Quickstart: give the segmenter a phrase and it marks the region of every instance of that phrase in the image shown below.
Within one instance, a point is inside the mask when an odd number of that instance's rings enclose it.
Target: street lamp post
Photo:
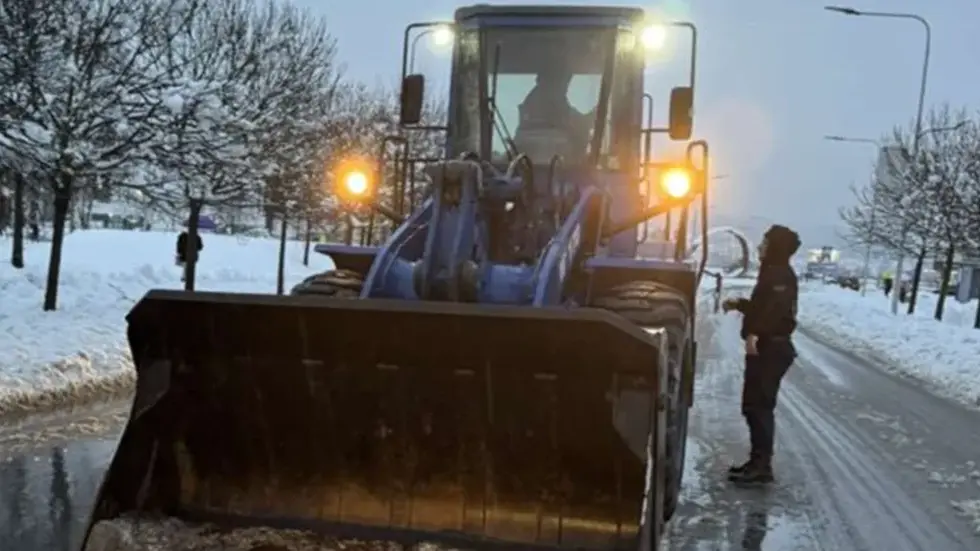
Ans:
[[[875,230],[877,205],[878,199],[877,186],[873,186],[872,193],[872,201],[868,232],[868,241],[865,254],[862,271],[862,275],[861,296],[866,296],[868,284],[868,275],[870,264],[873,234]],[[864,138],[852,138],[836,135],[823,136],[825,140],[850,143],[868,144],[880,147],[879,140]]]
[[[707,216],[708,212],[701,213],[701,209],[695,208],[692,213],[690,230],[689,231],[689,235],[694,235],[699,223],[699,216]],[[726,173],[711,176],[709,180],[712,181],[718,181],[727,179],[731,176]]]
[[[925,31],[924,58],[921,73],[920,87],[912,149],[913,159],[917,156],[922,123],[931,49],[931,27],[927,20],[917,14],[894,12],[863,11],[848,7],[834,6],[825,6],[825,10],[851,16],[860,16],[899,19],[909,19],[921,23]],[[908,232],[908,228],[902,228],[899,238],[900,244],[896,269],[896,282],[900,287],[904,263],[904,247]],[[899,297],[900,292],[896,292],[892,297],[891,308],[893,314],[897,314]]]
[[[416,50],[419,42],[423,37],[431,36],[434,43],[438,46],[444,46],[453,40],[453,32],[452,28],[446,25],[439,25],[426,28],[414,36],[410,44],[408,54],[408,74],[414,73],[414,66],[416,58]]]

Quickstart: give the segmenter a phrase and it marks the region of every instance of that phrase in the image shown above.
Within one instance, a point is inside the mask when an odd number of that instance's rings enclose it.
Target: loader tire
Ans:
[[[363,284],[363,279],[360,273],[349,270],[331,270],[309,276],[291,289],[290,295],[297,296],[313,296],[355,299],[359,297]]]
[[[641,327],[664,328],[668,333],[669,351],[668,392],[669,400],[667,423],[666,452],[667,458],[664,521],[669,521],[677,507],[681,486],[686,449],[688,409],[691,405],[684,403],[682,388],[683,365],[691,337],[689,330],[691,307],[681,293],[671,287],[651,281],[633,281],[606,290],[592,302],[592,306],[616,312]]]

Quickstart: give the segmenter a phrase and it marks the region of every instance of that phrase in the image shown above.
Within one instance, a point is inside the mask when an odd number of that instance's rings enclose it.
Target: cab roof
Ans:
[[[552,5],[536,5],[477,4],[456,9],[454,18],[458,23],[469,19],[488,16],[493,17],[551,17],[556,18],[577,17],[616,18],[630,22],[642,20],[645,15],[643,9],[634,7],[604,6]]]

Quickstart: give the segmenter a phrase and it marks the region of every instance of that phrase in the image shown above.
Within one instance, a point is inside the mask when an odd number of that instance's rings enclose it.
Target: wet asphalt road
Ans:
[[[120,401],[103,405],[9,422],[0,425],[0,550],[35,551],[75,551],[86,527],[87,517],[105,469],[114,451],[117,437],[129,405]]]
[[[912,382],[887,374],[868,362],[833,349],[802,333],[796,340],[801,356],[788,376],[782,392],[778,420],[777,482],[771,489],[738,489],[724,481],[727,465],[744,458],[746,434],[738,409],[740,366],[737,319],[731,317],[719,322],[706,322],[702,339],[702,362],[693,419],[683,500],[667,547],[672,551],[770,550],[879,551],[963,551],[980,549],[980,530],[956,506],[980,498],[980,460],[980,414],[930,394]],[[75,551],[104,468],[111,456],[127,404],[113,403],[100,407],[0,425],[0,549]]]
[[[928,393],[915,383],[884,372],[870,362],[830,348],[804,332],[795,339],[800,356],[783,384],[777,418],[776,484],[769,489],[737,488],[725,480],[727,466],[747,457],[747,433],[739,411],[741,377],[737,318],[732,318],[706,330],[707,346],[697,391],[692,430],[684,498],[674,525],[669,549],[676,551],[736,550],[806,551],[963,551],[980,549],[980,517],[972,517],[961,510],[980,500],[980,413]]]

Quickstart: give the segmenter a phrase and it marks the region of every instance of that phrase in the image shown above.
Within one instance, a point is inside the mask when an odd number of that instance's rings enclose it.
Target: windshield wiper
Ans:
[[[596,109],[594,125],[589,154],[590,166],[597,167],[599,163],[600,152],[604,137],[606,126],[605,122],[609,114],[609,99],[613,83],[616,57],[616,31],[610,31],[603,72],[601,80],[599,97]]]
[[[496,43],[494,51],[493,66],[491,77],[491,88],[487,99],[490,110],[490,125],[504,144],[509,161],[513,161],[518,152],[516,146],[499,110],[495,100],[496,96],[500,59],[500,44]]]

